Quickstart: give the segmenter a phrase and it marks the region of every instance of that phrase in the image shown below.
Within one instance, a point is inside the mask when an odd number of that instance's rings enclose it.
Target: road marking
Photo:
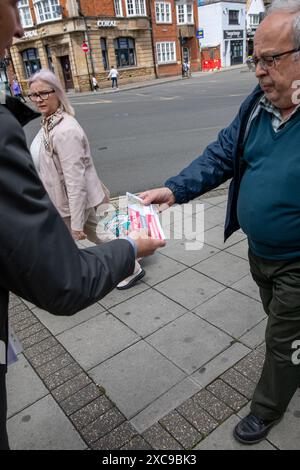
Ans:
[[[180,98],[179,96],[176,96],[172,97],[159,97],[159,100],[162,101],[169,101],[174,100]]]
[[[245,97],[245,96],[244,92],[243,94],[235,94],[227,95],[230,97],[241,97],[241,96]]]
[[[98,104],[109,104],[113,102],[110,100],[98,100],[100,101],[96,101],[80,102],[72,102],[72,105],[81,105]]]

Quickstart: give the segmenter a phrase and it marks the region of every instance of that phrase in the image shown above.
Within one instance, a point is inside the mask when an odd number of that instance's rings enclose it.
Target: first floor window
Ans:
[[[239,25],[239,10],[229,10],[229,25]]]
[[[57,19],[59,19],[62,17],[61,8],[59,0],[35,0],[34,2],[37,19],[38,23],[40,23]]]
[[[249,15],[250,19],[250,25],[251,27],[255,27],[259,25],[260,21],[260,15],[258,14],[251,14]]]
[[[122,3],[122,1],[120,0],[114,0],[115,10],[116,17],[117,16],[123,16]]]
[[[41,69],[41,65],[39,57],[38,50],[35,48],[31,48],[33,49],[28,49],[22,52],[22,56],[25,74],[28,79],[32,74],[33,74]]]
[[[175,42],[161,42],[156,44],[157,56],[157,60],[159,64],[176,62],[176,49]]]
[[[130,16],[145,16],[146,14],[146,9],[145,0],[126,0],[127,10],[127,15]]]
[[[23,27],[29,27],[33,25],[33,23],[30,8],[29,4],[29,0],[20,0],[18,4],[18,6],[20,17],[21,23]]]
[[[177,24],[194,24],[193,5],[192,3],[184,3],[180,4],[177,4],[176,9],[177,7]]]
[[[115,54],[117,67],[128,67],[136,65],[136,61],[135,44],[134,39],[130,38],[119,38],[114,40]]]
[[[171,15],[171,5],[170,3],[160,2],[156,2],[156,22],[159,23],[170,23],[172,22]]]
[[[100,39],[102,55],[102,59],[104,70],[107,70],[109,67],[108,56],[107,47],[106,38],[102,38]]]

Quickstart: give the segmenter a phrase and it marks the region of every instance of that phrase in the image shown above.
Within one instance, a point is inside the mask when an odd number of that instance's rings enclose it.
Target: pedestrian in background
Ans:
[[[92,83],[93,91],[95,92],[99,90],[99,85],[97,80],[95,76],[92,76]]]
[[[109,73],[108,78],[109,79],[111,79],[112,85],[113,90],[115,87],[118,91],[118,78],[119,74],[117,70],[117,69],[112,66]]]
[[[18,99],[21,101],[22,100],[25,104],[26,102],[26,101],[22,93],[22,89],[20,84],[17,79],[16,75],[15,75],[12,83],[12,87],[13,95]]]

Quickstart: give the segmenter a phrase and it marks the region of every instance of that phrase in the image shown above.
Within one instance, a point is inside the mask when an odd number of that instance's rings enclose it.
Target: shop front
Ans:
[[[225,62],[224,66],[231,66],[241,64],[245,61],[245,45],[244,30],[224,30],[224,62]]]
[[[79,18],[75,20],[56,21],[27,31],[22,39],[16,39],[11,49],[12,58],[18,79],[26,92],[28,88],[28,80],[31,75],[43,68],[48,68],[56,73],[67,91],[87,91],[91,89],[91,79],[94,75],[100,83],[100,88],[109,86],[107,79],[108,71],[111,66],[117,67],[119,71],[121,84],[128,82],[154,78],[154,72],[152,48],[148,19],[134,19],[122,18],[115,20],[92,18],[85,20]],[[82,45],[86,45],[85,50]]]

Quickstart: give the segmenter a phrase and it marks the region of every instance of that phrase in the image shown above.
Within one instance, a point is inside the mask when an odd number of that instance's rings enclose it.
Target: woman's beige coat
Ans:
[[[50,198],[62,217],[71,217],[71,229],[79,231],[83,230],[86,209],[97,206],[102,203],[108,202],[109,198],[109,194],[99,179],[96,172],[91,155],[89,143],[85,133],[79,124],[76,119],[66,113],[63,113],[63,118],[49,133],[50,149],[47,151],[42,139],[40,149],[39,162],[40,166],[39,171],[41,179]]]

